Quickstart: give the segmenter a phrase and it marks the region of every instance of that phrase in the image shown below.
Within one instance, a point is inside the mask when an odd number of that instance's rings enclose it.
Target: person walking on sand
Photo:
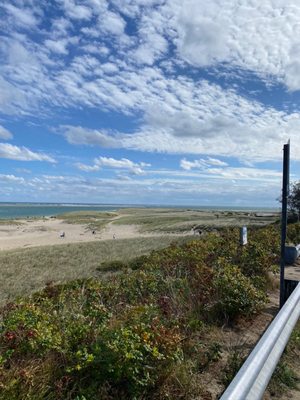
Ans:
[[[113,235],[113,239],[116,239],[116,235],[114,233]]]

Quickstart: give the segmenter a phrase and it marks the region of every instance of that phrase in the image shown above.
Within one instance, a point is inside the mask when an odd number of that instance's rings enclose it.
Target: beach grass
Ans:
[[[102,275],[101,268],[103,263],[115,260],[120,260],[125,261],[139,256],[151,252],[151,250],[163,248],[175,241],[180,242],[187,240],[187,238],[161,236],[154,237],[101,241],[39,247],[5,251],[0,252],[0,272],[1,276],[0,287],[0,305],[12,300],[17,296],[29,294],[44,287],[47,282],[52,281],[56,283],[69,281],[75,279]]]
[[[22,225],[22,222],[20,220],[16,219],[0,219],[0,226],[3,225],[1,226],[6,225],[4,226],[11,225]]]
[[[119,215],[114,212],[109,212],[93,211],[87,210],[89,211],[82,211],[70,212],[62,214],[57,215],[56,219],[60,219],[67,223],[74,224],[80,224],[87,225],[88,228],[101,230],[104,226],[114,218],[115,218]]]
[[[230,227],[234,227],[246,225],[251,226],[263,226],[273,222],[277,219],[276,213],[265,213],[261,214],[254,212],[209,211],[201,210],[178,209],[124,209],[119,212],[119,217],[111,222],[118,225],[138,225],[141,232],[173,232],[177,233],[189,231],[196,227],[200,229]]]

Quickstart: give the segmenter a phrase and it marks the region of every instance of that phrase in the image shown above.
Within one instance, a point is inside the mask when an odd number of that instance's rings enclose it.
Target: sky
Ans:
[[[8,0],[0,0],[0,202],[13,201],[214,206],[238,206],[277,207],[282,183],[282,149],[285,142],[291,140],[291,182],[300,179],[300,4],[298,0]]]

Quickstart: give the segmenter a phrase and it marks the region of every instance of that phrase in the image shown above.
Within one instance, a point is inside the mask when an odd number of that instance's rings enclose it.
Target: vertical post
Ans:
[[[284,279],[285,265],[285,248],[287,225],[287,199],[289,192],[289,171],[290,149],[290,141],[284,145],[283,152],[283,172],[282,195],[282,204],[281,227],[281,250],[280,273],[280,309],[284,305],[285,299],[285,283]]]
[[[247,228],[248,227],[244,226],[240,228],[240,245],[242,246],[246,245],[248,241],[247,240]]]

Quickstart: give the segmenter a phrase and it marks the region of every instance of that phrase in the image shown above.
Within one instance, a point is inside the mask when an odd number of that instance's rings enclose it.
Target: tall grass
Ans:
[[[0,272],[1,276],[0,285],[0,305],[15,298],[16,296],[28,294],[45,286],[46,283],[50,281],[59,282],[99,275],[102,263],[106,261],[119,260],[127,260],[133,257],[148,253],[152,250],[162,248],[167,246],[174,241],[174,238],[165,236],[157,237],[117,240],[69,244],[5,251],[0,252]],[[179,241],[185,239],[176,238]]]
[[[141,231],[176,232],[188,231],[195,227],[203,228],[210,227],[218,228],[231,226],[233,227],[247,225],[255,225],[259,226],[269,224],[275,221],[277,215],[273,214],[266,214],[261,217],[252,212],[231,212],[194,210],[172,209],[125,209],[120,211],[118,219],[114,220],[112,224],[131,224],[138,225]]]
[[[58,215],[56,218],[61,219],[65,222],[72,224],[82,224],[87,225],[91,229],[101,229],[109,222],[114,218],[118,216],[118,214],[114,212],[110,212],[88,211],[78,211],[74,212],[70,212]]]

